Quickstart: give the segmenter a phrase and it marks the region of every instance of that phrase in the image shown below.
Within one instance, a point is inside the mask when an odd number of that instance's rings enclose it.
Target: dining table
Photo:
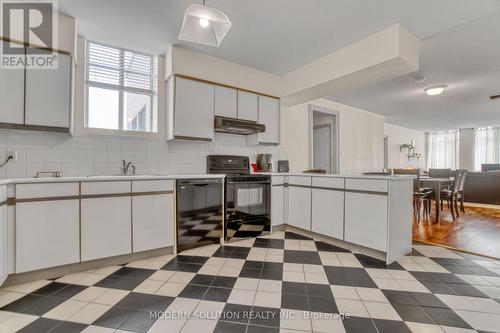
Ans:
[[[441,206],[440,204],[441,200],[440,196],[441,194],[441,190],[445,187],[453,184],[454,179],[453,177],[441,178],[436,178],[425,176],[420,176],[420,187],[422,188],[427,187],[433,189],[435,194],[435,200],[436,204],[435,213],[435,223],[439,223],[440,221]]]

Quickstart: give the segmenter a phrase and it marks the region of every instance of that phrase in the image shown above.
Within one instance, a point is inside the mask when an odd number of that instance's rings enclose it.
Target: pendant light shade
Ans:
[[[219,9],[199,4],[193,4],[188,7],[185,14],[181,31],[179,35],[179,39],[191,42],[203,44],[211,46],[218,47],[230,29],[232,24],[228,17]]]

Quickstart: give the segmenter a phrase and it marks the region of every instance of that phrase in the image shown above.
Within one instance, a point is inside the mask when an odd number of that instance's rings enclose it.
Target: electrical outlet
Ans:
[[[8,153],[8,157],[12,157],[11,158],[12,161],[16,161],[17,159],[17,150],[9,150]]]

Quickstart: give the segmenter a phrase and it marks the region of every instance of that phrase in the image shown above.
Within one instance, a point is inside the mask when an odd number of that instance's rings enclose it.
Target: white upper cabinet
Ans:
[[[0,69],[0,123],[19,124],[23,124],[24,119],[23,115],[24,109],[24,69]],[[0,43],[6,44],[5,40]]]
[[[237,111],[238,103],[237,90],[235,89],[225,87],[216,85],[215,88],[215,115],[218,116],[232,118],[237,118]]]
[[[278,99],[265,96],[259,96],[259,105],[258,122],[265,125],[265,132],[258,134],[258,139],[259,143],[270,144],[279,144],[280,128],[280,100]]]
[[[244,91],[238,91],[238,116],[237,114],[238,119],[253,121],[258,121],[258,95],[256,94]]]
[[[174,110],[170,110],[173,114],[173,138],[170,134],[168,139],[189,139],[207,141],[213,141],[214,137],[214,101],[215,89],[214,85],[193,80],[175,77],[175,95]]]
[[[71,56],[58,53],[58,68],[49,70],[31,69],[26,70],[26,112],[25,125],[31,125],[66,128],[70,127],[71,102],[72,88],[71,82],[72,70],[72,60]]]

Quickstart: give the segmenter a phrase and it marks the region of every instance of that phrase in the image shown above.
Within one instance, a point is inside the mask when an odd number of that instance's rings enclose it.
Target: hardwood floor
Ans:
[[[457,220],[453,221],[450,211],[445,207],[441,213],[441,220],[440,224],[434,223],[430,224],[426,221],[418,223],[414,220],[413,227],[413,240],[427,242],[434,244],[447,246],[500,259],[500,206],[493,208],[466,206],[466,214],[461,214]],[[434,209],[430,220],[434,221]]]

